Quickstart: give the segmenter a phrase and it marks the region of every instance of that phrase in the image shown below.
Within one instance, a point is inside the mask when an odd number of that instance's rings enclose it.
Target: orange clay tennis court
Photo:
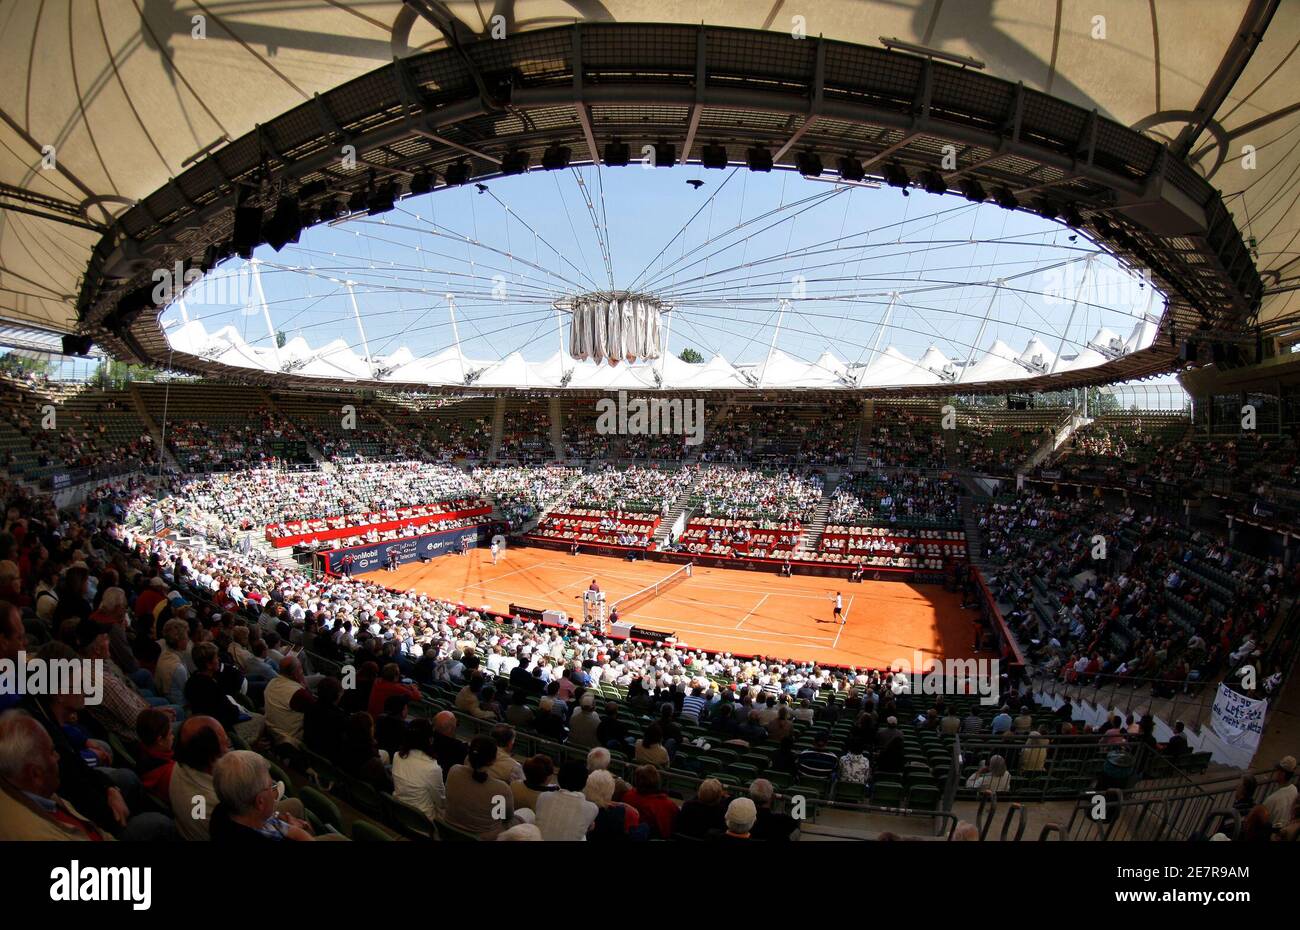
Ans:
[[[940,658],[972,657],[974,613],[960,608],[960,595],[939,586],[868,580],[856,584],[843,579],[796,575],[787,579],[772,573],[695,566],[693,576],[620,616],[645,628],[676,633],[680,644],[735,653],[880,668],[902,659],[912,662],[914,650]],[[402,565],[395,573],[376,572],[367,576],[377,583],[505,612],[511,603],[533,608],[563,610],[573,622],[581,622],[581,595],[595,577],[610,603],[663,579],[681,566],[669,562],[641,561],[633,563],[610,557],[522,547],[509,549],[495,567],[486,549]],[[842,592],[846,621],[842,627],[831,618],[835,591]]]

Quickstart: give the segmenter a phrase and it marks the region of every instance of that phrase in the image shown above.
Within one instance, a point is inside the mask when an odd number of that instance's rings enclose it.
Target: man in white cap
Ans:
[[[1278,786],[1262,803],[1268,812],[1270,822],[1277,828],[1283,827],[1291,821],[1298,794],[1296,782],[1296,757],[1288,755],[1279,760],[1274,769],[1275,781]]]
[[[757,808],[753,801],[746,797],[739,797],[734,799],[729,803],[724,816],[726,827],[725,832],[721,834],[720,839],[727,840],[746,840],[751,838],[751,832],[757,818]]]

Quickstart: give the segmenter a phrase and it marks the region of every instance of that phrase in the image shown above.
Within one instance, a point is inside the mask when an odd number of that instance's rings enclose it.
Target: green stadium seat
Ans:
[[[358,820],[352,825],[352,839],[358,842],[377,841],[386,842],[393,841],[393,837],[378,826],[368,821]]]
[[[835,782],[832,800],[837,802],[850,803],[864,803],[866,799],[866,785],[854,782],[842,782]]]
[[[385,806],[386,814],[384,821],[396,829],[409,839],[429,841],[435,839],[436,833],[434,824],[420,811],[387,794],[382,794],[381,798]]]
[[[442,820],[437,820],[436,823],[437,832],[440,839],[445,842],[478,842],[478,837],[474,834],[454,826]]]
[[[342,832],[344,831],[344,820],[337,804],[329,797],[320,791],[310,786],[304,786],[301,791],[301,799],[306,810],[315,815],[322,824],[326,824]]]
[[[901,782],[886,780],[874,782],[872,790],[872,804],[879,806],[894,807],[902,805],[905,797],[905,789]]]
[[[382,819],[385,814],[385,808],[379,791],[369,783],[359,779],[349,778],[345,780],[349,802],[359,809],[363,814],[376,819]]]
[[[914,809],[925,810],[937,810],[940,800],[940,792],[937,787],[927,786],[916,786],[908,790],[907,806]]]

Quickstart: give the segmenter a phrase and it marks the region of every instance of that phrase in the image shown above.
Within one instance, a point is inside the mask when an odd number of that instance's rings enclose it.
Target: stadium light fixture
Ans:
[[[263,208],[248,206],[237,206],[234,212],[232,239],[232,247],[240,257],[246,259],[251,258],[253,250],[261,243],[261,233],[263,214]]]
[[[429,193],[433,188],[436,182],[436,175],[432,169],[424,169],[413,175],[409,183],[409,192],[413,195],[420,195]]]
[[[932,194],[943,194],[947,192],[948,186],[946,181],[940,173],[932,169],[927,169],[919,174],[919,180],[923,188],[928,192]]]
[[[616,139],[606,144],[603,154],[603,161],[607,166],[616,167],[622,167],[628,165],[630,161],[630,150],[627,144]]]
[[[969,201],[975,203],[981,203],[988,199],[987,192],[977,179],[969,177],[964,177],[959,182],[959,186],[964,197]]]
[[[796,160],[798,172],[805,177],[819,177],[823,173],[824,167],[822,160],[815,152],[808,151],[799,153]]]
[[[569,166],[571,158],[571,149],[567,146],[553,144],[544,150],[541,160],[541,165],[544,170],[560,170]]]
[[[838,170],[842,180],[853,182],[861,182],[865,177],[865,170],[860,160],[853,156],[843,156],[838,161]]]
[[[706,168],[715,168],[722,169],[728,166],[728,155],[725,147],[716,143],[703,145],[701,152],[701,164]]]
[[[897,162],[890,162],[883,167],[882,172],[882,176],[886,183],[891,186],[902,189],[908,188],[911,182],[911,178],[905,168]]]
[[[1019,208],[1020,202],[1013,192],[1007,186],[1001,186],[994,192],[994,198],[998,205],[1004,208],[1013,210]]]
[[[652,166],[657,167],[673,167],[676,163],[676,146],[672,143],[658,142],[653,147]]]
[[[460,160],[448,166],[444,172],[444,181],[447,186],[459,186],[467,183],[470,177],[470,169],[468,164],[465,160]]]
[[[532,157],[527,150],[517,149],[511,149],[503,157],[500,166],[503,175],[518,175],[527,172]]]
[[[372,216],[391,211],[394,207],[397,195],[396,185],[392,182],[386,182],[375,187],[367,198],[366,207],[367,214]]]
[[[303,224],[298,199],[291,196],[280,196],[276,208],[270,219],[265,225],[263,231],[267,243],[277,252],[281,251],[286,244],[298,242]]]
[[[338,198],[330,197],[322,201],[318,206],[318,217],[320,222],[328,222],[333,220],[339,216],[342,212],[342,207]]]
[[[748,149],[746,159],[748,168],[752,171],[769,172],[773,169],[773,160],[771,151],[765,147],[757,146]]]
[[[1033,208],[1035,213],[1048,220],[1055,220],[1060,216],[1061,210],[1059,204],[1050,198],[1046,197],[1036,197],[1033,202]]]

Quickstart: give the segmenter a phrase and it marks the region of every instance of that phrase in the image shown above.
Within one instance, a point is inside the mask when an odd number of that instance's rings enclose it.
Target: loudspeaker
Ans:
[[[232,242],[234,250],[241,258],[249,259],[254,249],[261,243],[261,232],[264,209],[257,207],[240,206],[235,209],[232,236]]]
[[[85,357],[89,355],[92,344],[92,337],[80,335],[63,335],[62,340],[62,354],[69,356],[78,356]]]
[[[1179,358],[1182,363],[1197,363],[1199,354],[1199,343],[1195,340],[1184,340],[1181,347]]]

